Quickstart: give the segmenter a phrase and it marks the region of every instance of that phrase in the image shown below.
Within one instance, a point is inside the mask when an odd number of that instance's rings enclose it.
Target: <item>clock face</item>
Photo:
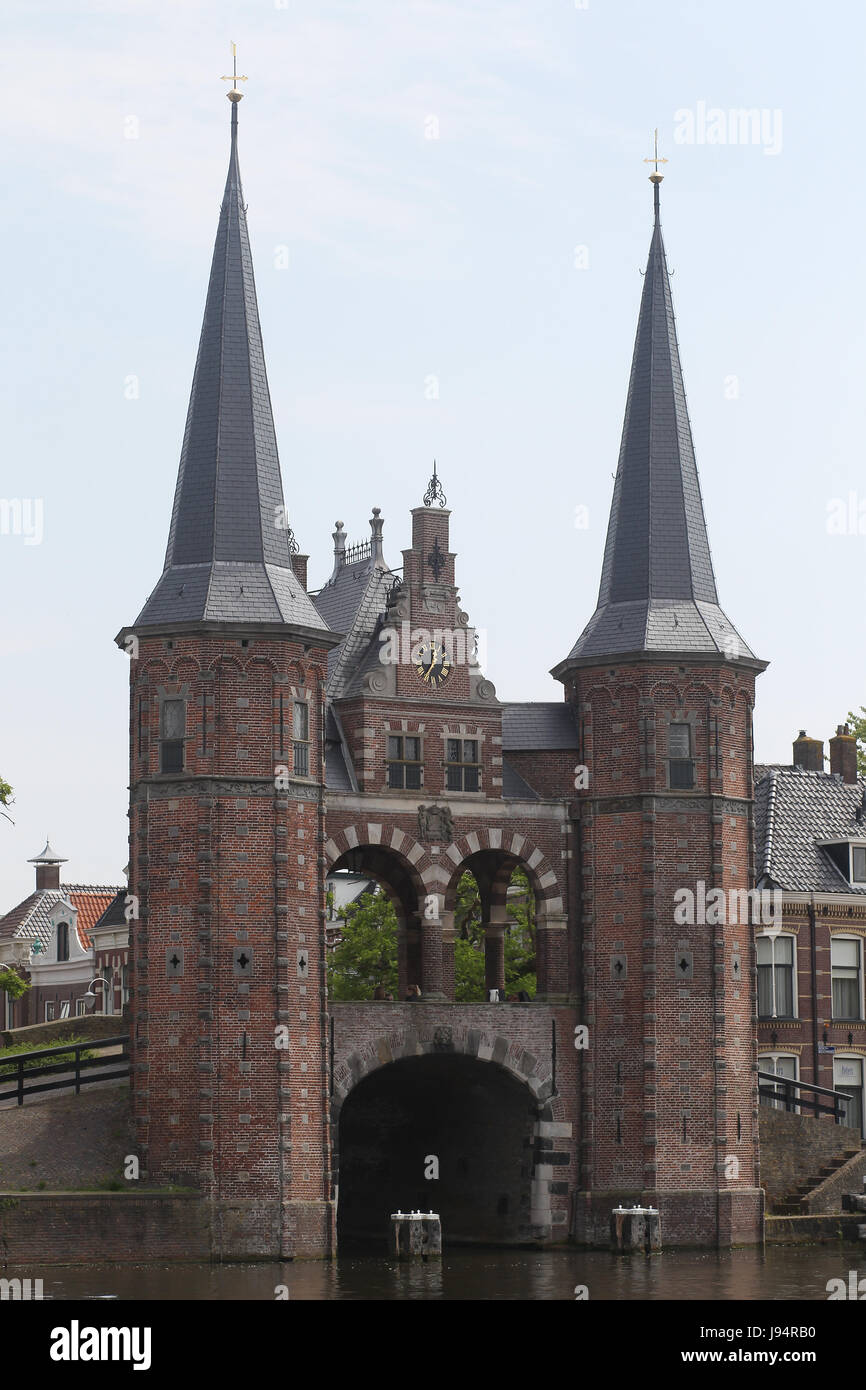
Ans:
[[[451,662],[444,647],[436,642],[425,643],[419,650],[416,668],[419,675],[425,683],[433,688],[438,688],[448,679],[452,668]]]

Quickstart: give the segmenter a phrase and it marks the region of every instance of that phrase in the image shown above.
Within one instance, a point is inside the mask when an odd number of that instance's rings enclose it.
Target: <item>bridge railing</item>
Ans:
[[[844,1124],[850,1098],[847,1094],[759,1070],[758,1075],[759,1082],[770,1083],[758,1086],[759,1097],[768,1101],[783,1104],[786,1111],[809,1110],[816,1114],[832,1114],[836,1124]],[[821,1104],[819,1097],[832,1098],[832,1104]],[[803,1092],[811,1092],[811,1098],[804,1097]]]
[[[51,1048],[37,1049],[0,1059],[0,1102],[16,1099],[19,1106],[23,1105],[25,1095],[72,1088],[79,1094],[82,1086],[94,1082],[126,1078],[130,1073],[128,1043],[128,1035],[87,1040]],[[107,1056],[82,1057],[83,1052],[99,1053],[120,1046],[121,1052],[109,1052]],[[43,1060],[51,1056],[64,1057],[63,1061],[45,1064]],[[44,1077],[59,1074],[58,1079],[44,1082]],[[107,1064],[113,1068],[108,1071],[102,1070]],[[41,1079],[35,1084],[31,1081],[33,1077]]]

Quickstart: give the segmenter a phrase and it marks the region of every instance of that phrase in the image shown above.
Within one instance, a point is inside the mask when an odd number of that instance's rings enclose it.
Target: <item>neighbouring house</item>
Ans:
[[[60,865],[66,862],[47,842],[41,853],[29,862],[36,866],[36,890],[0,919],[0,963],[17,966],[31,981],[31,991],[15,1002],[6,995],[4,1025],[7,1029],[89,1013],[90,1000],[84,998],[97,971],[91,932],[122,891],[115,887],[60,883]],[[96,1011],[102,1011],[97,999]]]
[[[830,767],[826,771],[823,743],[801,731],[793,746],[792,764],[757,766],[755,799],[757,887],[780,894],[780,911],[772,922],[756,924],[757,969],[758,1063],[760,1071],[807,1085],[812,1083],[847,1095],[846,1123],[863,1137],[866,1109],[866,997],[864,993],[864,952],[866,948],[866,779],[858,776],[856,738],[844,724],[829,741]]]

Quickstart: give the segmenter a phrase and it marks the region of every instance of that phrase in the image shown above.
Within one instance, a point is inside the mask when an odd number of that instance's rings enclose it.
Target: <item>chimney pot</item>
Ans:
[[[857,744],[856,739],[850,732],[847,724],[837,726],[836,735],[830,739],[830,767],[831,773],[836,774],[847,784],[856,784],[858,780],[857,755]]]
[[[805,730],[801,729],[797,738],[793,744],[793,765],[807,771],[824,771],[823,741],[808,737]]]

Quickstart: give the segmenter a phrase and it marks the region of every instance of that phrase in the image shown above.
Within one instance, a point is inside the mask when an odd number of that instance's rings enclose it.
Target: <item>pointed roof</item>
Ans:
[[[693,655],[706,653],[754,663],[758,660],[719,607],[683,381],[667,263],[660,222],[659,187],[662,175],[650,175],[654,188],[654,226],[644,281],[616,476],[596,611],[566,660],[553,670],[559,677],[571,666],[615,655],[651,653]]]
[[[302,630],[321,632],[325,625],[292,569],[291,553],[298,550],[287,521],[261,334],[237,149],[239,91],[231,91],[231,150],[190,397],[163,574],[136,621],[135,628],[201,621],[289,624]]]
[[[46,843],[44,848],[39,855],[27,861],[34,864],[59,864],[68,862],[66,859],[56,853],[50,845],[49,841],[46,838]]]

